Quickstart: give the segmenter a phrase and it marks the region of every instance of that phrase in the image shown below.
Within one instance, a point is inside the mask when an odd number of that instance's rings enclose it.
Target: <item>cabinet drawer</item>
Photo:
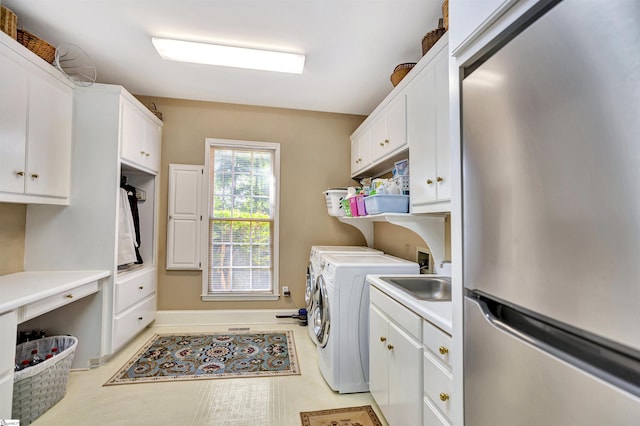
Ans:
[[[423,402],[423,426],[450,426],[450,422],[444,418],[437,408],[434,407],[432,402],[426,397]]]
[[[0,377],[6,373],[13,371],[15,360],[15,345],[17,321],[15,311],[11,311],[0,316]]]
[[[451,357],[452,337],[429,322],[425,320],[423,324],[423,344],[431,353],[435,358],[441,361],[451,368],[450,357]]]
[[[424,358],[424,389],[425,395],[429,398],[431,403],[449,419],[452,394],[452,376],[437,360],[433,359],[429,353],[425,351]]]
[[[421,334],[422,319],[416,314],[392,299],[374,287],[371,287],[370,294],[371,303],[375,304],[379,308],[387,315],[403,328],[415,337],[420,338]]]
[[[155,319],[156,309],[156,297],[155,293],[153,295],[126,311],[121,315],[115,317],[114,322],[113,345],[115,351],[137,334]]]
[[[127,280],[116,281],[115,290],[115,311],[116,315],[125,309],[139,302],[150,295],[155,292],[156,286],[156,273],[155,269],[144,274],[125,279]]]
[[[98,291],[98,282],[95,281],[76,288],[50,296],[27,305],[21,308],[18,320],[19,323],[21,323],[75,301]]]

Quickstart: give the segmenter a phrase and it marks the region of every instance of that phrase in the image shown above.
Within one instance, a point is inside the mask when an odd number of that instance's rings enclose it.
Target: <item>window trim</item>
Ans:
[[[202,223],[201,236],[202,286],[202,292],[201,297],[202,301],[253,301],[278,300],[280,296],[279,269],[279,235],[280,201],[280,143],[253,141],[205,138],[205,164],[204,168],[205,176],[202,188],[202,205],[207,207],[204,213],[207,220]],[[212,294],[208,293],[208,284],[209,266],[208,261],[209,239],[209,226],[210,210],[209,195],[210,181],[209,177],[210,159],[210,151],[212,147],[227,147],[233,149],[244,148],[262,150],[272,150],[274,154],[274,173],[275,183],[273,225],[273,251],[272,255],[273,271],[273,288],[271,292],[255,292],[244,294],[240,292],[228,292]]]

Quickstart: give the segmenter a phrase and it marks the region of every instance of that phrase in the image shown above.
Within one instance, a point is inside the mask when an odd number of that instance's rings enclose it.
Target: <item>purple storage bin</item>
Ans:
[[[356,202],[358,214],[358,216],[365,216],[367,215],[367,211],[365,205],[365,196],[361,194],[360,194],[355,197],[356,198]]]

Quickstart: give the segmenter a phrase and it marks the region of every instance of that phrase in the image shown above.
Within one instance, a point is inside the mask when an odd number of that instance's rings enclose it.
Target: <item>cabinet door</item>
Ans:
[[[169,164],[169,171],[168,211],[167,254],[166,269],[201,270],[200,251],[200,240],[202,220],[201,203],[202,197],[201,193],[203,174],[203,166]]]
[[[394,98],[384,109],[378,117],[372,122],[371,139],[371,160],[374,162],[396,151],[407,144],[406,129],[406,103],[405,96],[402,92]]]
[[[145,142],[144,146],[145,166],[151,170],[158,172],[160,168],[161,152],[161,127],[153,121],[143,116],[145,123],[145,131],[144,136]]]
[[[26,139],[28,84],[28,72],[8,58],[3,57],[0,69],[0,128],[2,132],[0,139],[0,192],[24,193]]]
[[[122,103],[121,142],[121,158],[142,166],[145,164],[145,122],[137,109],[128,101],[123,98]]]
[[[387,151],[385,155],[394,151],[406,145],[407,141],[406,130],[406,97],[404,93],[401,93],[388,105],[386,117],[387,123],[387,137],[388,143],[385,149]]]
[[[386,110],[380,113],[373,121],[371,125],[371,160],[374,162],[381,158],[385,155],[385,148],[389,142],[387,138],[387,131],[386,127],[387,123],[386,118]]]
[[[69,197],[70,181],[73,94],[71,89],[59,83],[31,74],[29,84],[28,126],[26,191],[29,194],[59,197]]]
[[[384,314],[374,306],[370,304],[370,342],[369,347],[370,351],[369,358],[369,384],[370,392],[383,413],[388,420],[392,420],[388,417],[389,403],[389,373],[388,369],[389,355],[389,350],[387,349],[388,333],[388,321]]]
[[[352,176],[356,174],[367,167],[371,164],[371,129],[367,129],[362,132],[352,141],[351,148],[351,172]]]
[[[435,59],[436,115],[436,169],[437,197],[438,201],[450,200],[451,196],[451,156],[450,151],[451,149],[449,125],[449,84],[448,61],[447,51],[443,50]]]
[[[422,385],[422,345],[402,330],[391,321],[388,330],[388,342],[392,347],[389,351],[389,406],[387,419],[391,425],[416,425],[422,423],[423,390]]]
[[[421,71],[420,75],[415,78],[407,88],[407,136],[410,153],[410,192],[412,205],[434,201],[436,197],[436,127],[435,70],[431,64]]]

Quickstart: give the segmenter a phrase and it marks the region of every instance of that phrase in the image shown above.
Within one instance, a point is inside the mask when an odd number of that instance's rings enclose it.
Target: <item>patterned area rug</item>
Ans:
[[[294,375],[300,374],[293,338],[293,331],[288,330],[275,332],[267,331],[229,332],[202,334],[155,334],[105,385],[158,382],[178,380],[193,380],[225,378]]]
[[[302,422],[302,426],[382,426],[381,422],[370,405],[365,406],[306,412],[300,412]]]

